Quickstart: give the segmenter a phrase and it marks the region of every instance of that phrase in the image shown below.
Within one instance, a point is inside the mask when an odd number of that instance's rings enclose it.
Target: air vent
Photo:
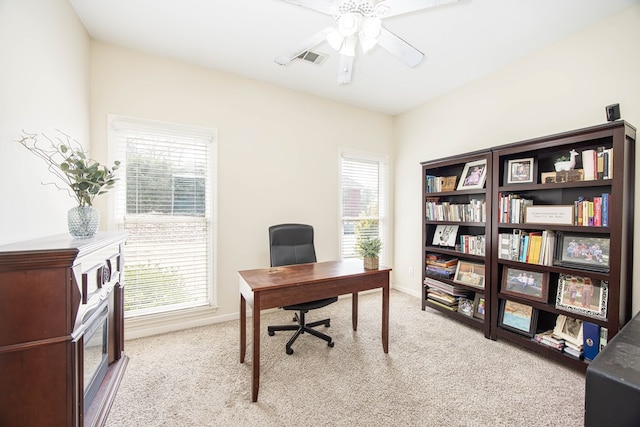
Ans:
[[[305,51],[296,58],[300,59],[316,64],[320,64],[326,60],[327,56],[327,55],[322,54],[315,52],[309,51]]]

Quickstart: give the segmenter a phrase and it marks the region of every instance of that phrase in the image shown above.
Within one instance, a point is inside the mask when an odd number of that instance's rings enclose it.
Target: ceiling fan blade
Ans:
[[[429,8],[451,3],[459,1],[460,0],[384,0],[377,5],[381,13],[381,17],[385,18]]]
[[[378,45],[400,59],[406,64],[411,67],[413,67],[420,63],[424,56],[422,52],[406,42],[396,35],[382,27],[378,40]]]
[[[330,15],[334,15],[336,12],[336,8],[332,0],[284,0],[284,1],[320,12],[324,14]]]
[[[352,70],[354,57],[345,55],[341,55],[338,73],[337,84],[349,84],[351,81]]]
[[[280,55],[273,60],[280,65],[285,65],[289,63],[295,59],[301,54],[319,44],[326,41],[327,34],[335,30],[331,27],[328,27],[306,39],[296,46],[295,48]]]

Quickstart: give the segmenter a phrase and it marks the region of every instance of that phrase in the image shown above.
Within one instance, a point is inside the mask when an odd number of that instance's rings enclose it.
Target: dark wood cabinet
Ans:
[[[15,426],[96,426],[103,425],[125,370],[128,359],[124,353],[124,330],[123,317],[124,301],[122,245],[126,234],[118,232],[100,232],[92,239],[76,240],[67,235],[57,236],[0,246],[0,379],[0,425]]]

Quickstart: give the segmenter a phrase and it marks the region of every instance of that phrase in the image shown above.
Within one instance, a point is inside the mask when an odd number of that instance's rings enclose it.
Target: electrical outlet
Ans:
[[[409,267],[408,273],[410,277],[413,277],[414,275],[414,269],[413,267]]]

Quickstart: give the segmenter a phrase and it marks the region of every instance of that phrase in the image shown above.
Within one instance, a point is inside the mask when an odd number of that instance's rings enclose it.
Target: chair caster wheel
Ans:
[[[327,345],[331,348],[335,347],[334,346],[334,342],[329,342]]]
[[[290,355],[294,353],[293,349],[289,348],[287,348],[286,351],[287,354]]]
[[[268,334],[270,336],[274,336],[275,334],[275,332],[274,331],[270,331],[269,329]]]
[[[324,326],[328,328],[329,326],[330,328],[330,322],[329,321],[325,323]]]

